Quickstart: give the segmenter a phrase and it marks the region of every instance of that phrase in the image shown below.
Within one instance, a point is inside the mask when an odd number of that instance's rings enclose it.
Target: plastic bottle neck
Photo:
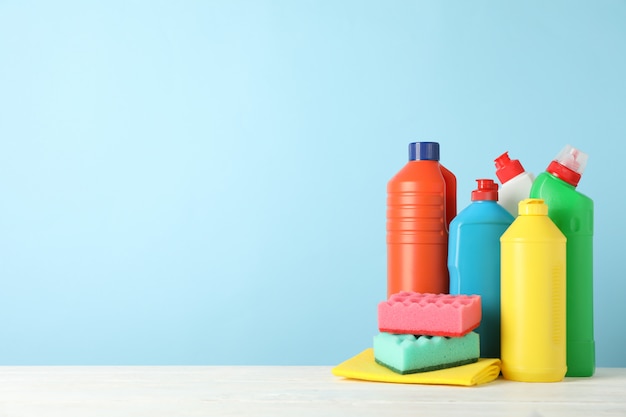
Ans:
[[[581,179],[581,175],[575,171],[563,165],[556,161],[552,161],[546,170],[550,174],[562,180],[571,186],[576,187]]]
[[[517,176],[525,172],[523,167],[519,160],[511,160],[507,151],[494,160],[496,167],[496,175],[502,184],[507,182]]]
[[[498,201],[498,186],[493,180],[489,179],[477,179],[477,189],[473,190],[471,196],[471,201]]]

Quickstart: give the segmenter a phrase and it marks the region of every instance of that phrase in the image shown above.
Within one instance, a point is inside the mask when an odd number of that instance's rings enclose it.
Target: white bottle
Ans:
[[[525,171],[519,160],[511,160],[506,151],[503,154],[494,160],[496,168],[496,174],[502,185],[500,190],[498,203],[516,218],[518,214],[518,205],[520,201],[529,198],[530,194],[530,190],[534,180],[533,174]]]

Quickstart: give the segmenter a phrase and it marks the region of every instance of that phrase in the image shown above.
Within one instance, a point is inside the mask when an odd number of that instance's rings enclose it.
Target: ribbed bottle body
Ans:
[[[449,237],[448,266],[450,277],[450,294],[481,295],[482,315],[481,323],[476,331],[480,336],[480,345],[481,357],[488,358],[500,358],[500,331],[501,327],[500,316],[501,311],[500,294],[501,290],[500,283],[500,238],[515,219],[506,210],[495,201],[475,201],[460,212],[450,224]]]
[[[448,235],[448,223],[456,213],[456,206],[451,208],[449,190],[452,184],[456,192],[456,183],[454,177],[446,179],[451,173],[443,171],[438,161],[411,161],[387,184],[387,235],[388,295],[402,291],[409,291],[435,293],[449,293],[449,279],[447,267]],[[454,214],[450,214],[453,208]]]
[[[548,215],[567,238],[567,355],[568,377],[583,377],[592,376],[595,371],[595,349],[593,315],[593,251],[594,205],[590,198],[577,191],[575,187],[544,171],[537,177],[531,189],[531,197],[543,199],[548,206]]]
[[[506,379],[529,382],[553,382],[562,380],[567,370],[566,359],[566,238],[547,216],[547,208],[540,199],[546,215],[522,215],[521,206],[527,201],[537,205],[537,199],[528,199],[520,203],[520,214],[501,237],[501,347],[502,373]]]

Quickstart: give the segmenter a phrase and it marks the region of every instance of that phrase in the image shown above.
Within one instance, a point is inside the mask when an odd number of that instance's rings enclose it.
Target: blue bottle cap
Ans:
[[[409,144],[409,161],[422,160],[430,160],[439,161],[440,158],[439,153],[439,142],[414,142]]]

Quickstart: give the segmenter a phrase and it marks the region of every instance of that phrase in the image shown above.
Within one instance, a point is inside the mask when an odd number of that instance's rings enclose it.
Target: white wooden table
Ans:
[[[165,366],[161,367],[0,367],[0,416],[64,416],[144,416],[148,417],[221,416],[386,416],[481,416],[516,417],[562,416],[573,417],[626,416],[626,368],[600,368],[592,378],[569,378],[557,383],[519,383],[499,379],[490,383],[473,387],[434,386],[366,382],[345,379],[331,375],[331,367],[266,367]]]

